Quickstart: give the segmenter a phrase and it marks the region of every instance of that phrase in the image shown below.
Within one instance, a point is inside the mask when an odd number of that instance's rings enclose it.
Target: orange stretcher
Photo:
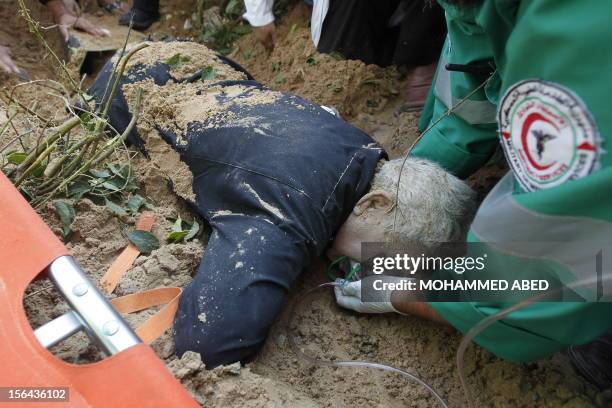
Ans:
[[[61,243],[4,175],[0,171],[0,387],[68,387],[68,401],[43,404],[39,402],[0,402],[0,406],[28,406],[113,407],[195,407],[199,406],[167,369],[151,348],[138,337],[85,275]],[[51,345],[62,339],[43,341],[50,332],[53,338],[53,330],[44,331],[39,328],[35,334],[27,319],[23,305],[24,292],[29,283],[39,277],[48,277],[71,306],[73,311],[47,324],[51,329],[77,322],[108,356],[99,362],[82,365],[75,365],[59,360],[42,344]]]

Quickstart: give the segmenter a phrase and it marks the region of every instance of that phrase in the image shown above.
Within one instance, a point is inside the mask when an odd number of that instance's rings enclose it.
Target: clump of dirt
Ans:
[[[246,79],[245,74],[236,70],[219,60],[216,54],[203,45],[191,42],[175,42],[171,43],[157,42],[135,54],[128,64],[128,78],[134,75],[134,71],[155,65],[161,61],[166,62],[173,58],[184,61],[170,71],[181,77],[190,77],[199,72],[204,67],[209,67],[209,74],[194,82],[171,82],[159,87],[150,79],[125,85],[122,90],[130,107],[135,106],[136,90],[144,89],[143,104],[137,124],[138,133],[145,142],[152,162],[173,184],[174,191],[182,197],[190,201],[196,201],[192,189],[193,176],[187,166],[181,161],[178,153],[159,137],[158,128],[173,132],[176,136],[178,145],[186,145],[188,141],[185,134],[189,124],[197,122],[208,128],[231,124],[237,117],[227,109],[235,105],[247,106],[258,104],[272,103],[282,95],[278,92],[258,89],[241,85],[220,86],[214,84],[221,81]]]
[[[367,65],[360,61],[344,59],[340,56],[323,54],[317,52],[310,38],[310,29],[308,25],[311,11],[304,5],[298,5],[283,21],[282,25],[278,28],[278,39],[274,50],[269,54],[257,41],[254,35],[243,36],[237,43],[236,49],[230,56],[248,70],[257,80],[278,90],[291,92],[317,103],[337,108],[344,118],[351,118],[362,112],[374,114],[384,111],[402,92],[402,80],[395,67],[384,68],[374,65]]]
[[[145,94],[144,97],[146,101],[143,105],[137,123],[137,130],[140,137],[146,144],[151,161],[146,165],[143,174],[145,185],[150,186],[150,192],[155,191],[165,198],[164,201],[172,200],[166,190],[167,180],[171,181],[174,192],[184,199],[195,202],[195,195],[192,188],[193,176],[187,165],[181,160],[178,152],[171,148],[169,144],[160,138],[156,125],[155,115],[165,112],[173,116],[175,111],[165,105],[157,106],[154,97],[149,100],[149,95]],[[124,87],[124,93],[129,106],[134,106],[135,90],[140,87],[144,89],[155,90],[156,86],[152,81],[148,80]]]
[[[241,367],[239,363],[226,366],[219,367],[209,371],[205,370],[198,353],[186,352],[180,359],[176,358],[167,363],[169,368],[202,406],[221,407],[239,406],[248,408],[269,407],[283,407],[289,405],[303,407],[319,407],[317,403],[304,394],[298,392],[288,385],[252,372],[249,367]]]
[[[244,79],[244,74],[238,72],[226,64],[223,64],[215,52],[206,47],[196,43],[187,41],[179,41],[165,42],[156,42],[154,46],[145,48],[136,53],[127,64],[127,70],[135,66],[150,67],[161,62],[169,64],[172,68],[171,72],[175,78],[182,78],[189,77],[208,67],[214,69],[213,74],[210,79],[202,78],[204,81],[214,79],[215,81],[235,79]]]
[[[142,122],[150,122],[154,120],[156,125],[165,130],[171,130],[176,134],[179,144],[185,145],[187,141],[185,134],[189,124],[197,122],[204,128],[213,128],[221,126],[230,126],[236,121],[240,122],[239,118],[233,113],[228,110],[235,106],[248,106],[272,104],[281,97],[281,93],[275,91],[263,90],[238,84],[226,86],[216,85],[210,85],[210,81],[200,81],[193,83],[169,83],[159,87],[150,81],[142,81],[123,86],[127,100],[133,105],[138,87],[145,89],[146,101],[143,107]],[[241,73],[236,72],[234,76],[239,77]]]

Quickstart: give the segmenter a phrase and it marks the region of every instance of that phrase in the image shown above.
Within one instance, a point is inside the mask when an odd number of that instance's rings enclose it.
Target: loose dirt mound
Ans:
[[[175,356],[173,343],[169,332],[154,343],[152,347],[199,403],[208,407],[279,407],[283,406],[316,407],[434,407],[436,402],[420,387],[391,374],[359,369],[334,369],[313,367],[297,359],[290,348],[283,322],[288,317],[285,313],[273,329],[262,352],[254,362],[242,368],[237,365],[205,371],[197,354],[187,353],[180,359]],[[303,9],[285,20],[281,27],[278,46],[269,57],[251,36],[244,38],[235,56],[256,78],[275,89],[292,91],[322,104],[336,106],[348,120],[368,131],[394,156],[403,153],[416,137],[415,122],[418,115],[402,112],[402,82],[394,69],[383,69],[352,61],[343,61],[316,53],[312,47]],[[454,356],[460,337],[454,330],[411,317],[357,315],[338,308],[328,290],[317,294],[297,311],[296,330],[298,344],[305,352],[327,359],[365,359],[389,364],[414,372],[432,384],[455,407],[466,406],[455,371]],[[473,347],[467,354],[467,371],[479,407],[582,407],[595,405],[596,393],[575,375],[562,355],[530,364],[517,364],[501,361],[479,347]],[[76,206],[77,216],[73,228],[76,232],[68,244],[70,251],[96,283],[127,242],[125,234],[134,227],[135,217],[118,217],[88,200],[83,200]],[[184,245],[162,242],[161,248],[146,256],[140,256],[116,290],[117,296],[162,286],[185,286],[197,268],[207,239],[206,235]],[[177,158],[167,159],[168,169],[138,156],[131,160],[142,184],[142,193],[150,202],[158,220],[152,232],[163,241],[171,229],[173,217],[193,218],[180,200],[168,190],[166,180]],[[66,311],[65,304],[43,282],[31,287],[25,303],[32,323],[35,327]],[[100,357],[84,337],[75,337],[54,348],[57,355],[69,361],[88,362]],[[309,270],[292,289],[287,306],[300,300],[301,291],[318,283],[320,274]],[[40,213],[59,236],[61,229],[52,206],[48,204]],[[132,325],[142,321],[148,312],[128,318]],[[168,152],[166,144],[160,141],[159,151]],[[607,404],[601,394],[597,397],[601,407]],[[144,117],[156,113],[145,109]],[[155,149],[151,133],[149,148]],[[13,17],[2,13],[1,18]]]
[[[337,55],[320,54],[316,50],[310,38],[309,17],[310,10],[304,5],[300,4],[290,12],[278,29],[278,38],[275,49],[269,54],[259,43],[253,35],[245,36],[238,41],[236,49],[230,56],[242,65],[259,81],[275,89],[293,93],[320,104],[337,108],[344,118],[374,137],[384,145],[392,159],[404,153],[417,136],[416,121],[419,117],[418,113],[402,112],[402,104],[405,100],[406,86],[402,76],[394,67],[384,68],[374,65],[367,65],[357,60],[346,60]]]

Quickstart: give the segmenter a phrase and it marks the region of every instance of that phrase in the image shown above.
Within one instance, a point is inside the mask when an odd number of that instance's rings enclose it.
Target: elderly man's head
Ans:
[[[475,194],[471,188],[436,164],[427,160],[409,157],[404,164],[398,193],[398,181],[403,159],[398,159],[386,162],[381,166],[374,177],[370,191],[357,203],[349,217],[339,230],[330,255],[345,255],[355,259],[360,259],[361,242],[383,242],[416,243],[428,248],[434,248],[437,243],[459,241],[465,239],[465,233],[476,208]],[[397,215],[395,215],[394,206],[399,195]]]

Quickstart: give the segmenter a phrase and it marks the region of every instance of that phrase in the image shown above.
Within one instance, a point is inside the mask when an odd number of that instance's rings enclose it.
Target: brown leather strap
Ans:
[[[132,294],[112,299],[111,303],[119,313],[125,314],[144,310],[154,306],[165,305],[157,313],[150,317],[136,329],[136,333],[144,342],[149,344],[162,335],[166,330],[172,326],[178,303],[182,289],[177,287],[159,288]]]
[[[111,294],[124,274],[129,270],[140,253],[137,247],[130,243],[127,246],[111,265],[105,275],[101,278],[100,283],[102,290],[108,294]],[[136,230],[150,231],[155,221],[155,218],[153,213],[145,211],[140,216],[136,224]]]
[[[136,329],[136,333],[145,343],[149,344],[161,336],[173,323],[174,316],[178,307],[178,303],[182,289],[175,287],[154,289],[114,298],[110,302],[119,313],[126,314],[144,310],[155,306],[164,305],[159,311],[150,317]],[[123,276],[131,267],[133,263],[140,253],[137,247],[130,243],[128,245],[112,264],[100,281],[100,285],[107,294],[111,294]],[[150,231],[155,221],[153,213],[149,212],[143,212],[136,223],[136,230]]]

